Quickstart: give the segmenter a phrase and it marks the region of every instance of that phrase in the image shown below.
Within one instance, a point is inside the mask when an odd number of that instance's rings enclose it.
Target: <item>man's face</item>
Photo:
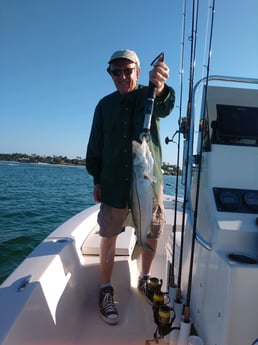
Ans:
[[[134,90],[137,84],[138,77],[140,72],[140,68],[138,68],[136,64],[128,60],[124,59],[119,59],[114,61],[111,65],[109,70],[115,85],[119,93],[123,95],[128,93]]]

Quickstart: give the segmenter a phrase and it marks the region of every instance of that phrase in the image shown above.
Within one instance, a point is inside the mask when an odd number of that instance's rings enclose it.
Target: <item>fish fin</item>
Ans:
[[[157,182],[157,178],[150,173],[146,173],[145,175],[144,173],[144,177],[150,179],[148,180],[152,183],[150,184],[153,184]]]
[[[146,249],[150,251],[153,251],[153,248],[147,243],[146,243],[142,246],[138,245],[137,241],[132,252],[131,256],[131,260],[135,260],[135,259],[139,258],[139,257],[141,254],[144,248],[145,249]]]
[[[143,248],[149,250],[149,251],[153,251],[153,249],[147,242],[145,243],[144,244]]]
[[[134,247],[133,251],[131,255],[131,260],[135,260],[135,259],[139,258],[140,254],[141,255],[143,248],[144,247],[140,246],[136,243]]]
[[[132,211],[130,210],[123,224],[123,226],[127,227],[125,226],[127,226],[135,228],[135,223],[133,218]]]

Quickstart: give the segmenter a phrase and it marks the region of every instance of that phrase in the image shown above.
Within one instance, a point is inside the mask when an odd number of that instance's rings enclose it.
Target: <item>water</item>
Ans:
[[[0,284],[31,251],[50,233],[69,218],[86,208],[94,204],[92,197],[93,186],[92,183],[92,177],[88,175],[84,167],[63,166],[34,164],[10,162],[0,162]],[[164,188],[166,194],[174,194],[176,177],[172,176],[164,176]],[[182,196],[181,188],[178,196]]]

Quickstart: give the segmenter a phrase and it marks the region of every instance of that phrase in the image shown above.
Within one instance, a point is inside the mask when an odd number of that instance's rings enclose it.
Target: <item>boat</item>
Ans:
[[[120,315],[119,325],[113,326],[104,323],[99,314],[98,303],[99,281],[99,241],[97,217],[99,205],[89,207],[65,222],[44,239],[0,286],[0,345],[53,345],[82,344],[97,345],[102,344],[149,345],[153,344],[174,345],[258,345],[258,329],[257,325],[258,305],[257,291],[258,281],[258,165],[257,161],[258,147],[258,79],[214,75],[208,76],[195,83],[189,108],[190,116],[182,119],[179,132],[184,136],[183,173],[184,197],[164,195],[166,225],[158,244],[157,254],[152,269],[152,277],[148,286],[148,293],[152,294],[153,303],[149,303],[145,296],[138,291],[137,282],[140,270],[140,259],[132,260],[131,256],[136,242],[134,228],[130,226],[118,237],[112,281],[115,291],[115,299]],[[200,89],[202,94],[198,103],[197,96]]]
[[[116,294],[115,299],[122,318],[118,326],[109,326],[100,319],[97,302],[99,281],[98,269],[99,259],[99,240],[97,218],[99,205],[95,205],[81,212],[60,226],[36,247],[33,251],[1,285],[0,290],[0,341],[1,345],[82,344],[147,344],[156,343],[173,345],[180,337],[181,323],[190,327],[188,335],[202,339],[205,345],[258,345],[258,331],[256,319],[258,312],[257,288],[258,284],[258,183],[257,179],[258,123],[258,89],[209,85],[205,102],[205,121],[199,126],[198,151],[184,167],[188,173],[187,196],[185,200],[165,195],[164,200],[166,219],[166,226],[159,244],[152,275],[162,281],[161,290],[168,293],[171,312],[168,325],[164,326],[156,321],[153,307],[137,289],[137,282],[140,264],[139,260],[130,260],[135,241],[134,229],[130,226],[119,236],[116,252],[113,279]],[[175,296],[175,288],[171,282],[171,261],[178,262],[182,255],[181,294],[179,302]],[[185,321],[183,311],[174,318],[175,309],[173,300],[185,307],[188,293],[190,270],[191,274],[191,286],[190,319]],[[258,80],[220,76],[210,76],[211,81],[234,84],[245,83],[258,84]],[[175,283],[179,274],[177,264],[174,269]],[[175,204],[177,213],[177,225],[174,232]],[[181,224],[185,208],[186,212],[184,230]],[[202,79],[195,87],[205,87]],[[197,195],[198,199],[198,215],[195,211]],[[200,170],[200,153],[202,149],[202,162]],[[178,324],[173,327],[172,319]],[[190,143],[193,138],[184,141]]]

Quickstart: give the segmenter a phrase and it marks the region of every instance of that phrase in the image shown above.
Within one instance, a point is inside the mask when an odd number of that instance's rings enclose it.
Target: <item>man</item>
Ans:
[[[148,88],[137,83],[140,72],[140,62],[136,52],[128,50],[114,52],[109,61],[107,70],[113,80],[117,91],[101,99],[96,107],[86,156],[86,166],[89,173],[94,177],[94,200],[101,203],[98,218],[100,229],[99,233],[102,237],[100,247],[100,277],[101,285],[99,301],[100,312],[103,320],[110,324],[116,324],[119,320],[119,315],[113,301],[113,291],[111,280],[115,254],[116,238],[124,230],[124,223],[130,209],[130,193],[132,174],[132,140],[138,140],[143,129],[144,117],[144,111]],[[163,190],[161,167],[161,149],[159,129],[159,118],[167,116],[174,106],[174,90],[165,84],[169,76],[169,68],[164,62],[158,61],[149,74],[150,81],[156,86],[156,97],[150,132],[152,140],[149,144],[154,160],[154,175],[157,179],[153,193],[153,212],[152,229],[147,242],[154,251],[146,250],[142,251],[142,272],[139,278],[139,289],[143,291],[150,274],[151,265],[154,258],[157,245],[157,240],[164,226],[164,216],[162,196]]]

